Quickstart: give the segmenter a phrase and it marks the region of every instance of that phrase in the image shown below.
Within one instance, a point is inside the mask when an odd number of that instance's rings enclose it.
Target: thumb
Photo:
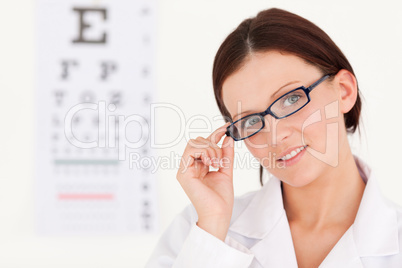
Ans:
[[[231,177],[233,176],[234,152],[234,140],[231,136],[226,136],[223,141],[222,146],[222,154],[221,165],[222,165],[219,170],[221,172]]]

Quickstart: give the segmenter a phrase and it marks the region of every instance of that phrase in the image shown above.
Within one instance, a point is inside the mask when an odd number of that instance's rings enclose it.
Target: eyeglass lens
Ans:
[[[283,96],[274,103],[271,107],[271,111],[275,116],[280,117],[285,117],[288,115],[293,113],[302,107],[308,102],[308,98],[304,90],[300,89],[289,92]],[[248,137],[261,130],[264,126],[263,122],[264,118],[260,115],[255,115],[246,117],[232,125],[229,130],[236,139],[240,139]]]

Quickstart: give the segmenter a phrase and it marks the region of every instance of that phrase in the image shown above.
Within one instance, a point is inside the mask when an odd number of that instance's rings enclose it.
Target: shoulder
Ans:
[[[366,234],[368,238],[366,242],[368,242],[367,245],[360,245],[359,249],[365,249],[362,253],[372,253],[370,254],[365,254],[362,256],[362,261],[365,267],[402,267],[402,251],[401,253],[402,245],[402,206],[401,206],[390,199],[382,195],[382,200],[385,205],[381,207],[381,211],[372,211],[372,217],[365,223],[369,226],[367,228],[370,232]]]
[[[198,216],[194,206],[190,203],[176,216],[162,235],[148,261],[145,267],[218,267],[217,264],[221,267],[248,267],[252,260],[253,256],[245,247],[234,240],[229,238],[224,242],[200,228],[195,224],[198,220]],[[247,204],[253,193],[249,193],[235,198],[234,210],[235,214],[239,213]]]
[[[402,237],[402,206],[398,204],[392,200],[388,198],[383,196],[384,201],[388,207],[395,211],[396,215],[397,222],[398,226],[398,228],[401,232],[399,233]],[[400,241],[402,242],[402,238]]]
[[[396,211],[398,215],[402,217],[402,206],[398,204],[394,201],[388,198],[383,196],[383,198],[388,207],[389,207]]]

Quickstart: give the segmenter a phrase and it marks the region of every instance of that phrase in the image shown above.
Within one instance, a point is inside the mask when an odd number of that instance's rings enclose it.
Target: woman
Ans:
[[[192,203],[176,218],[162,237],[148,263],[148,267],[374,267],[402,267],[401,209],[381,196],[374,175],[363,161],[352,154],[347,136],[358,128],[361,106],[358,86],[352,67],[341,51],[323,31],[312,23],[292,13],[275,8],[260,12],[255,18],[246,19],[227,37],[216,54],[213,69],[213,83],[217,104],[227,123],[212,133],[209,137],[190,140],[183,154],[177,178]],[[234,141],[243,140],[248,149],[261,164],[260,181],[264,169],[273,175],[261,190],[234,199],[232,179],[233,175]],[[217,144],[226,133],[221,149]],[[209,171],[209,166],[218,167],[219,171]]]

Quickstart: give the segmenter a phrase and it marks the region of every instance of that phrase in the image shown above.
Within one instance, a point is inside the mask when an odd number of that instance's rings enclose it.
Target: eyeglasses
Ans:
[[[269,114],[275,118],[280,119],[290,116],[300,110],[310,102],[310,98],[309,94],[313,89],[330,76],[328,73],[307,88],[302,86],[292,90],[283,95],[274,101],[264,112],[251,114],[237,120],[228,126],[225,134],[232,137],[236,141],[243,140],[252,136],[259,132],[265,127],[264,116]]]

